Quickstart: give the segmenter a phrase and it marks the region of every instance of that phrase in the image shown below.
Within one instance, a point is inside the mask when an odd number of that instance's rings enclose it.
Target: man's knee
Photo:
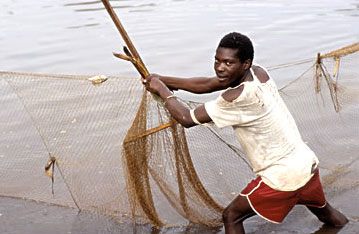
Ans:
[[[242,201],[240,203],[239,201],[231,203],[230,205],[225,208],[222,214],[222,218],[224,223],[236,223],[241,222],[247,218],[254,215],[255,214],[254,212],[249,205],[248,201],[243,197]]]
[[[238,212],[233,211],[233,207],[232,209],[230,204],[229,206],[227,206],[224,210],[222,214],[222,218],[224,223],[230,223],[234,221],[238,214],[236,213]]]
[[[319,220],[327,224],[332,226],[339,227],[344,226],[348,221],[348,219],[340,212],[332,207],[331,206],[328,202],[323,208],[308,207],[312,212],[313,213],[317,216]]]

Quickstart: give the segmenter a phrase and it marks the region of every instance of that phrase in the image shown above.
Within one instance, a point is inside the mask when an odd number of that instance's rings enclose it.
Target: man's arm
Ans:
[[[190,114],[190,110],[179,102],[173,95],[171,91],[160,79],[152,77],[152,79],[148,80],[146,79],[145,85],[147,90],[160,96],[164,103],[166,107],[174,119],[186,128],[188,128],[196,125]],[[194,110],[195,119],[201,123],[206,123],[212,121],[205,109],[204,105],[201,105]]]
[[[174,77],[162,76],[154,74],[152,74],[146,79],[149,81],[152,79],[158,79],[162,81],[170,90],[177,90],[179,89],[199,94],[204,93],[208,93],[216,91],[222,89],[218,80],[213,77],[212,78],[208,77],[183,78]]]

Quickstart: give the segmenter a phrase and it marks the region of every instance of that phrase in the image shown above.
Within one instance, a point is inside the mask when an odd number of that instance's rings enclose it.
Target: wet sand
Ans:
[[[148,225],[139,225],[135,226],[129,223],[120,223],[111,218],[86,212],[79,212],[75,209],[56,206],[26,200],[2,197],[0,200],[0,233],[3,234],[116,234],[164,234],[175,233],[182,234],[199,233],[206,234],[219,233],[224,233],[223,228],[216,229],[212,229],[204,227],[196,227],[189,225],[188,227],[155,229]],[[326,226],[319,222],[304,206],[297,206],[286,218],[282,224],[274,224],[267,222],[256,216],[249,219],[245,222],[245,227],[248,233],[256,233],[267,234],[271,233],[286,234],[354,234],[358,233],[359,223],[357,213],[357,208],[348,204],[344,206],[339,202],[340,198],[331,199],[333,205],[348,215],[350,222],[344,227],[340,229]],[[358,189],[345,196],[351,195],[353,199],[348,199],[347,202],[357,200]]]

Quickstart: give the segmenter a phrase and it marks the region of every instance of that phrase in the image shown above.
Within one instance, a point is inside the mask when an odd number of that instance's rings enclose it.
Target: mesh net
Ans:
[[[175,122],[163,106],[155,101],[144,90],[141,83],[132,78],[110,77],[102,83],[91,76],[50,75],[7,72],[0,72],[1,105],[0,120],[0,196],[22,198],[99,213],[113,217],[120,222],[150,223],[156,226],[178,226],[192,224],[199,224],[212,227],[221,226],[221,214],[223,209],[243,188],[254,176],[239,145],[233,135],[232,129],[197,126],[187,130]],[[323,185],[337,191],[335,180],[340,180],[345,189],[350,190],[359,185],[355,170],[358,166],[359,115],[359,71],[357,67],[359,44],[317,57],[310,61],[313,65],[289,84],[280,89],[280,93],[297,122],[304,139],[320,158]],[[292,75],[297,65],[293,64],[289,66],[277,66],[271,73],[276,80]],[[182,100],[184,105],[194,108],[198,103]],[[46,165],[48,177],[43,171]]]

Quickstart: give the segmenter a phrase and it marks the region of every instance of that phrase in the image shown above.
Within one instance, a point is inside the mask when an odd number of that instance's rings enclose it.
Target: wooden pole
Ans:
[[[131,60],[131,61],[144,79],[146,77],[150,74],[149,73],[142,60],[136,49],[133,44],[128,35],[122,24],[116,14],[108,0],[101,0],[104,5],[111,18],[115,24],[129,50],[131,54],[130,58],[131,57],[135,59]]]

